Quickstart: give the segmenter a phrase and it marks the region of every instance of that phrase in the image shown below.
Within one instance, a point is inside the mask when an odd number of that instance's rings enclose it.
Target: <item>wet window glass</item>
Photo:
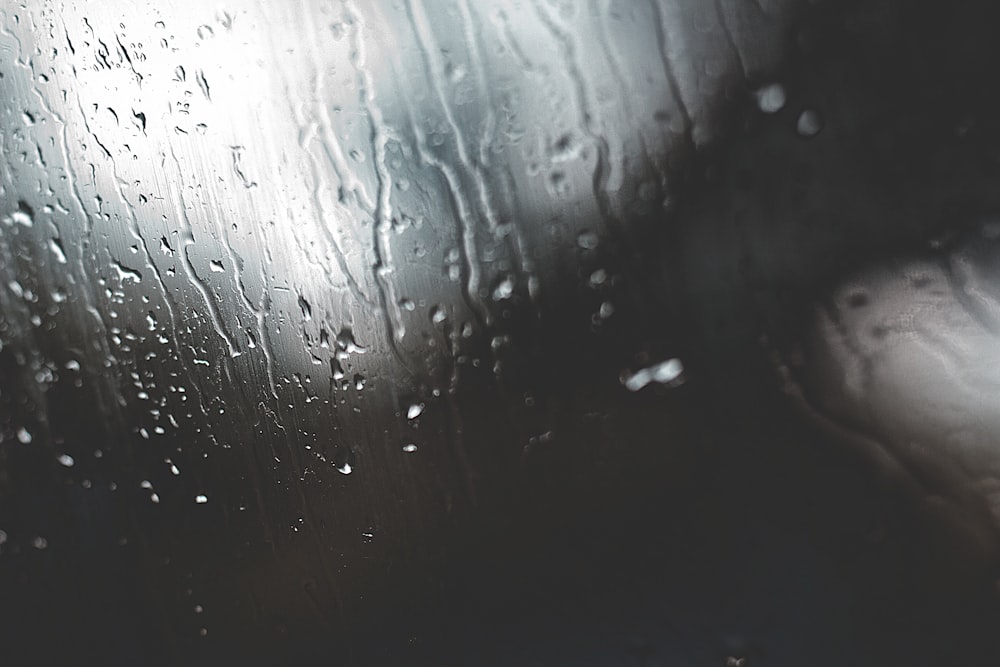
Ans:
[[[974,665],[997,652],[1000,583],[1000,93],[994,11],[986,0],[937,5],[899,0],[370,0],[67,2],[8,0],[0,5],[0,658],[5,664],[704,665]]]

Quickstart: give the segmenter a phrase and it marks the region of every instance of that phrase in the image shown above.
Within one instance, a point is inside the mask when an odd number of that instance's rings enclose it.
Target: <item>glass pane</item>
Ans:
[[[996,652],[1000,395],[1000,274],[995,23],[985,0],[931,8],[912,2],[525,0],[54,3],[26,0],[0,6],[0,651],[11,664],[266,664],[635,665],[966,664]]]

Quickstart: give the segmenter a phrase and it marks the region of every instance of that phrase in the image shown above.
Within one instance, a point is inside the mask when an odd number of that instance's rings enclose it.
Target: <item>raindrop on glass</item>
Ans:
[[[673,386],[680,383],[684,370],[683,364],[679,359],[673,358],[645,368],[624,376],[622,382],[629,391],[638,391],[653,382]]]
[[[778,83],[774,83],[761,87],[755,93],[758,107],[762,112],[772,114],[778,112],[785,106],[787,99],[784,87]]]
[[[810,138],[816,136],[823,128],[824,124],[822,118],[816,110],[805,110],[799,115],[796,125],[796,130],[801,137]]]

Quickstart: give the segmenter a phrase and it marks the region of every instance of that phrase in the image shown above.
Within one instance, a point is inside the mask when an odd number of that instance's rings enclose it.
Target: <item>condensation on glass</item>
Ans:
[[[684,352],[721,336],[715,322],[742,308],[726,300],[748,272],[763,283],[806,273],[828,239],[805,242],[794,224],[765,216],[741,223],[731,209],[697,211],[683,230],[671,228],[686,166],[727,131],[735,102],[774,125],[800,158],[819,162],[838,131],[827,113],[775,79],[796,2],[473,2],[217,2],[210,0],[134,7],[111,3],[7,3],[0,12],[0,561],[16,559],[32,579],[77,557],[122,566],[176,637],[208,639],[248,619],[276,637],[308,623],[337,625],[356,608],[392,598],[393,577],[441,556],[455,532],[538,488],[574,497],[600,496],[667,475],[688,419],[681,387],[695,377]],[[989,257],[971,245],[958,251],[951,270],[916,262],[864,275],[838,290],[804,337],[806,349],[774,364],[808,414],[834,415],[872,435],[905,443],[912,428],[964,433],[972,466],[977,444],[993,440],[995,414],[985,403],[996,374],[968,368],[982,420],[971,432],[956,428],[959,408],[942,416],[905,414],[923,388],[941,392],[939,376],[910,383],[911,369],[955,379],[946,353],[927,359],[923,345],[935,332],[993,327],[995,301],[976,287]],[[931,294],[960,279],[968,312],[934,311],[924,330],[913,322],[912,293]],[[986,337],[956,338],[977,347],[947,352],[992,360]],[[757,325],[737,313],[731,323],[742,334]],[[875,423],[853,418],[865,405]],[[691,341],[689,322],[707,323]],[[685,289],[695,306],[676,306]]]

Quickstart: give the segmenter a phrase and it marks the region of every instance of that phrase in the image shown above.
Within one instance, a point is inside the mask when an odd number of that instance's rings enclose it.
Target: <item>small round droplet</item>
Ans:
[[[756,91],[755,95],[759,109],[765,113],[772,114],[778,112],[785,106],[787,99],[786,93],[784,87],[778,83],[773,83],[764,86]]]
[[[406,453],[412,453],[417,451],[417,445],[412,443],[408,443],[403,445],[402,450]]]
[[[25,428],[21,427],[17,432],[17,437],[18,441],[22,444],[29,444],[32,442],[33,438],[32,434]]]
[[[200,504],[204,504],[208,502],[208,497],[202,494],[198,494],[195,498],[196,503]]]
[[[598,246],[599,238],[595,232],[589,230],[580,233],[576,240],[579,247],[586,250],[593,250]]]
[[[810,138],[815,136],[823,129],[824,125],[822,118],[817,111],[809,109],[804,111],[799,115],[796,126],[796,130],[801,137]]]
[[[497,301],[508,299],[513,295],[514,289],[514,284],[510,277],[504,277],[497,285],[493,291],[492,295],[494,300]]]
[[[421,415],[425,407],[423,403],[415,403],[411,404],[407,410],[407,420],[413,420]]]
[[[74,465],[74,461],[73,457],[67,454],[61,454],[57,459],[60,464],[66,467],[71,467]]]

